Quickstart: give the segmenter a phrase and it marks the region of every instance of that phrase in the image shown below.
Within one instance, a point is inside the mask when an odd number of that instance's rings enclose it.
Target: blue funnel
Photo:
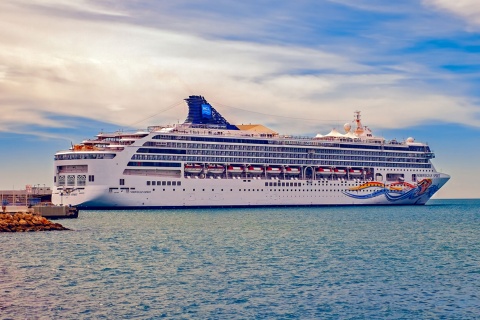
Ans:
[[[187,118],[184,123],[190,123],[193,125],[200,125],[201,127],[212,128],[219,128],[231,130],[240,130],[235,125],[231,125],[228,121],[207,102],[203,96],[188,96],[190,97],[184,100],[188,103],[189,111]]]

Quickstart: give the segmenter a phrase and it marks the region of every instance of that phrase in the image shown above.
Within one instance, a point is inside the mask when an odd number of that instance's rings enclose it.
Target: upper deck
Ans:
[[[80,144],[74,145],[71,149],[58,152],[57,154],[76,152],[99,152],[114,153],[123,151],[125,147],[135,145],[137,141],[149,137],[155,140],[171,140],[200,141],[212,143],[231,144],[281,145],[300,146],[319,148],[347,148],[375,150],[388,150],[418,152],[426,153],[428,157],[433,158],[434,156],[427,144],[415,142],[413,138],[409,138],[404,141],[388,140],[373,135],[372,131],[361,123],[360,112],[356,110],[352,124],[348,123],[344,125],[345,134],[343,134],[334,129],[329,133],[325,135],[318,134],[312,137],[281,135],[265,127],[258,125],[248,126],[232,125],[224,118],[201,96],[191,96],[186,100],[189,106],[189,114],[184,123],[171,125],[153,126],[133,132],[118,131],[113,133],[100,133],[93,139],[86,139]],[[248,130],[241,129],[249,126]]]

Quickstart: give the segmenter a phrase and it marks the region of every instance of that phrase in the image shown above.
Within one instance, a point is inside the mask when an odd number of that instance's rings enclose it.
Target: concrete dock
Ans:
[[[0,212],[7,213],[30,213],[39,215],[51,219],[78,218],[78,209],[72,207],[61,205],[52,205],[51,200],[52,190],[48,187],[31,186],[27,185],[25,190],[0,190],[2,208]]]

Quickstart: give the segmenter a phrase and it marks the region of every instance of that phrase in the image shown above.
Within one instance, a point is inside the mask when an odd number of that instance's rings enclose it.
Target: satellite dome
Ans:
[[[346,133],[350,132],[351,126],[351,124],[350,123],[346,123],[344,126],[344,129]]]
[[[410,137],[406,139],[406,142],[408,143],[412,143],[416,140],[412,137]]]

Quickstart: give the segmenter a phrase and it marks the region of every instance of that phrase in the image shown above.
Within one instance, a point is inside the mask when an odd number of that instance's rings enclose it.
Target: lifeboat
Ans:
[[[300,172],[299,168],[295,167],[288,167],[286,168],[285,169],[285,174],[293,175],[297,175],[301,173]]]
[[[361,176],[363,173],[363,171],[359,169],[349,169],[348,172],[350,176]]]
[[[247,172],[251,174],[259,174],[263,173],[263,168],[261,167],[254,166],[250,166],[247,168]]]
[[[282,171],[282,169],[277,167],[267,167],[267,169],[266,169],[268,174],[280,174]]]
[[[194,174],[198,174],[202,172],[203,168],[201,165],[197,164],[186,164],[184,170],[187,173]]]
[[[239,166],[233,166],[229,165],[227,168],[227,172],[233,174],[239,174],[243,173],[244,170],[243,167]]]
[[[346,170],[344,169],[340,169],[337,168],[333,169],[333,174],[336,175],[346,175]]]
[[[319,175],[323,175],[325,176],[330,175],[334,172],[333,171],[331,168],[327,168],[319,167],[318,169],[317,167],[316,174]]]
[[[211,174],[221,174],[223,173],[225,169],[224,166],[220,165],[209,165],[207,168],[207,172]]]

